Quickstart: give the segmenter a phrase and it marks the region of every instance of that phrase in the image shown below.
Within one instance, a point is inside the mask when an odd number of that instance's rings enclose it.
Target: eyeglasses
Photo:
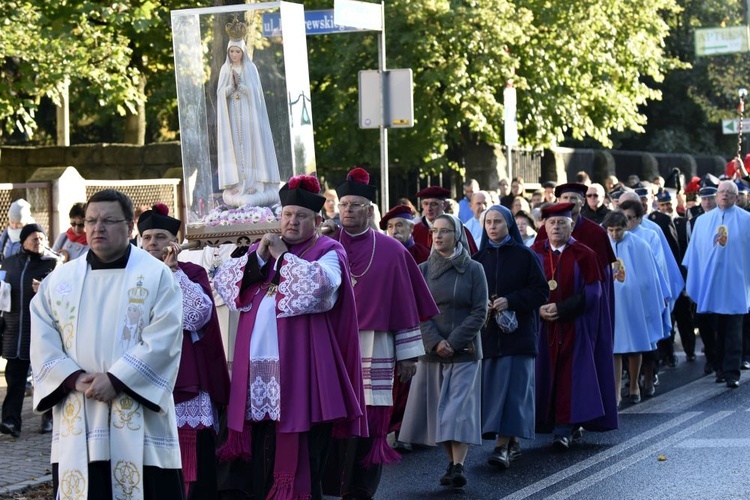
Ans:
[[[338,204],[338,208],[341,210],[346,210],[350,208],[353,210],[360,209],[369,206],[369,203],[354,203],[344,202]]]
[[[637,216],[631,215],[626,215],[627,220],[630,221],[638,218]]]
[[[71,227],[83,228],[85,225],[84,223],[80,223],[72,222],[70,223]]]
[[[436,229],[432,228],[434,229],[430,229],[430,233],[434,235],[438,235],[443,236],[447,234],[453,233],[455,232],[454,230],[446,229]]]
[[[598,194],[594,193],[592,194],[586,194],[586,197],[589,198],[596,198],[594,197],[598,198],[599,196]]]
[[[106,219],[85,219],[84,222],[85,226],[92,227],[100,223],[106,227],[110,227],[116,224],[127,221],[129,219],[110,219],[104,218]]]

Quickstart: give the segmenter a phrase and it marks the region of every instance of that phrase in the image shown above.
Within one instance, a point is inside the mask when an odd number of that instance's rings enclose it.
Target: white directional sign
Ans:
[[[739,119],[723,119],[722,122],[722,133],[725,135],[739,134]],[[743,133],[750,133],[750,119],[745,118],[742,122],[742,127]]]
[[[745,52],[750,51],[750,28],[747,26],[732,26],[734,27],[714,28],[696,29],[695,34],[695,50],[697,56],[704,56]]]
[[[383,26],[382,19],[382,6],[378,4],[354,0],[334,0],[334,21],[336,25],[375,31],[382,31]]]

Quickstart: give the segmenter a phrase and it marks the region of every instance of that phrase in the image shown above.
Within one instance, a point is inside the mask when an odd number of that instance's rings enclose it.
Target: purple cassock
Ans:
[[[557,303],[560,320],[553,322],[541,320],[538,344],[539,353],[536,359],[536,398],[537,432],[551,432],[555,424],[581,425],[589,431],[615,430],[618,426],[612,345],[611,322],[604,287],[610,285],[603,281],[598,259],[590,248],[570,238],[568,245],[558,257],[552,253],[547,240],[534,242],[532,249],[541,261],[547,280],[556,280],[556,288],[550,291],[549,303]]]
[[[326,312],[279,318],[279,302],[285,299],[284,284],[292,276],[281,272],[276,300],[281,392],[281,416],[277,428],[279,433],[300,433],[308,431],[316,423],[334,422],[333,431],[336,437],[367,436],[356,310],[353,291],[348,273],[342,272],[342,281],[335,306]],[[229,429],[241,432],[245,421],[249,366],[248,351],[258,308],[275,276],[276,261],[272,259],[268,263],[269,271],[265,278],[247,287],[236,299],[236,306],[244,310],[240,317],[235,345],[236,356],[233,364],[231,393],[227,420]],[[342,270],[348,269],[346,258],[340,243],[321,235],[311,246],[311,240],[292,246],[287,252],[309,262],[314,262],[330,251],[335,251]],[[231,280],[239,290],[245,271],[245,265],[232,272]],[[248,249],[248,266],[252,265],[258,243]],[[298,289],[300,296],[311,293],[313,282],[307,291]],[[280,270],[289,264],[285,256]]]
[[[354,288],[357,304],[359,328],[363,330],[375,330],[395,332],[419,328],[420,323],[438,314],[438,309],[414,259],[408,256],[408,252],[403,244],[392,238],[372,230],[357,236],[351,236],[339,229],[334,237],[340,239],[346,250],[351,270],[356,275],[367,267],[371,259],[371,266],[363,276],[356,278],[357,283]],[[372,253],[373,243],[372,234],[376,240],[376,252]]]

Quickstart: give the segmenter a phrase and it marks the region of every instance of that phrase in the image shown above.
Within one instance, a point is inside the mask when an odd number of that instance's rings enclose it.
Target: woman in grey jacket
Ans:
[[[467,481],[464,470],[464,463],[470,444],[481,444],[481,360],[482,356],[480,331],[486,319],[488,304],[487,283],[482,265],[471,260],[462,224],[458,218],[445,213],[436,218],[431,229],[433,246],[429,259],[419,266],[441,314],[420,325],[426,354],[420,358],[417,371],[412,383],[400,435],[402,441],[433,446],[442,443],[449,457],[449,467],[440,479],[440,485],[463,487]]]

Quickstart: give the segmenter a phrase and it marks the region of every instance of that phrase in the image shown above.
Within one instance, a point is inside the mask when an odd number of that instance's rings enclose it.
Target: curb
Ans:
[[[52,473],[44,475],[38,478],[31,479],[10,485],[4,487],[0,487],[0,495],[6,495],[19,492],[27,488],[31,487],[35,487],[52,481]]]

